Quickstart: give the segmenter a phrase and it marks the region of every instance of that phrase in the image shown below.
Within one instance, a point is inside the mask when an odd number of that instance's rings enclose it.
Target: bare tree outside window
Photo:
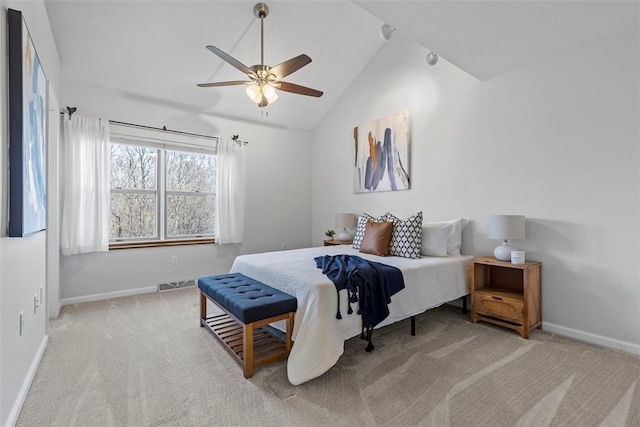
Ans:
[[[110,239],[114,241],[143,240],[159,240],[181,238],[213,237],[215,220],[215,155],[209,154],[146,147],[111,142],[111,192]],[[164,200],[163,212],[158,211],[160,200]],[[164,177],[165,188],[161,188],[160,181],[160,176]],[[165,161],[159,162],[162,157]]]
[[[157,237],[156,205],[157,207],[156,197],[152,195],[140,194],[112,193],[111,198],[111,217],[110,238],[114,238],[118,240],[136,238],[146,238],[153,239]]]
[[[157,238],[157,164],[158,150],[152,148],[111,143],[111,193],[110,238],[120,240],[146,238],[152,239]]]
[[[215,159],[214,155],[166,150],[166,218],[167,237],[214,235],[215,211]]]
[[[156,190],[157,168],[157,149],[144,147],[111,143],[111,188]]]

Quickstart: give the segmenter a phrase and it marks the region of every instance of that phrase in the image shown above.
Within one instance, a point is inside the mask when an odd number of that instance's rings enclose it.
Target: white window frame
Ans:
[[[193,236],[167,236],[167,194],[187,195],[196,195],[201,196],[203,192],[191,192],[167,191],[166,184],[167,165],[166,158],[166,151],[189,152],[216,156],[216,150],[218,139],[214,137],[201,142],[196,138],[186,137],[191,142],[184,142],[185,137],[180,138],[173,138],[180,135],[166,135],[162,133],[161,137],[154,135],[154,131],[129,129],[125,132],[116,132],[112,130],[110,143],[146,147],[156,149],[156,190],[109,189],[111,193],[121,193],[156,194],[156,230],[157,236],[153,238],[142,237],[132,238],[109,238],[111,249],[134,247],[138,244],[149,246],[160,246],[164,244],[181,244],[185,242],[189,244],[196,244],[213,242],[215,238],[215,227],[214,234],[209,234]],[[216,196],[216,191],[204,194]]]

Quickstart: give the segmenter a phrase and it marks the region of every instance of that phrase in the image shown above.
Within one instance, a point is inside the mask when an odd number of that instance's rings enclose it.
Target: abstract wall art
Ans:
[[[410,178],[409,155],[410,150],[409,127],[409,112],[407,110],[355,127],[353,133],[355,155],[354,168],[354,193],[363,193],[406,190],[410,188]]]
[[[46,111],[47,81],[32,40],[21,12],[9,8],[7,14],[8,36],[9,112],[9,183],[9,237],[21,237],[36,233],[46,228]]]

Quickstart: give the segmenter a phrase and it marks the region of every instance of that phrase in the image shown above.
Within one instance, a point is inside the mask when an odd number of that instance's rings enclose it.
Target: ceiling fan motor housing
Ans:
[[[254,7],[254,15],[258,18],[265,18],[268,16],[269,10],[268,6],[264,3],[257,3]]]

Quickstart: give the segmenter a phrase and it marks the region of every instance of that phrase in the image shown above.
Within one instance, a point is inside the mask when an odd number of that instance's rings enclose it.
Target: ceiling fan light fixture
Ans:
[[[262,93],[267,99],[269,103],[271,103],[278,99],[278,96],[276,91],[275,88],[268,84],[265,84],[262,88]]]
[[[383,40],[386,41],[390,40],[394,31],[397,31],[387,23],[385,23],[381,26],[380,31],[380,35]]]
[[[252,84],[246,87],[246,93],[251,100],[252,101],[256,103],[260,103],[262,98],[262,94],[261,90],[259,86],[255,84]]]
[[[278,95],[274,87],[268,84],[263,84],[261,85],[253,83],[255,84],[248,85],[246,89],[246,93],[251,100],[255,103],[263,106],[262,104],[266,105],[275,101],[278,99]]]

